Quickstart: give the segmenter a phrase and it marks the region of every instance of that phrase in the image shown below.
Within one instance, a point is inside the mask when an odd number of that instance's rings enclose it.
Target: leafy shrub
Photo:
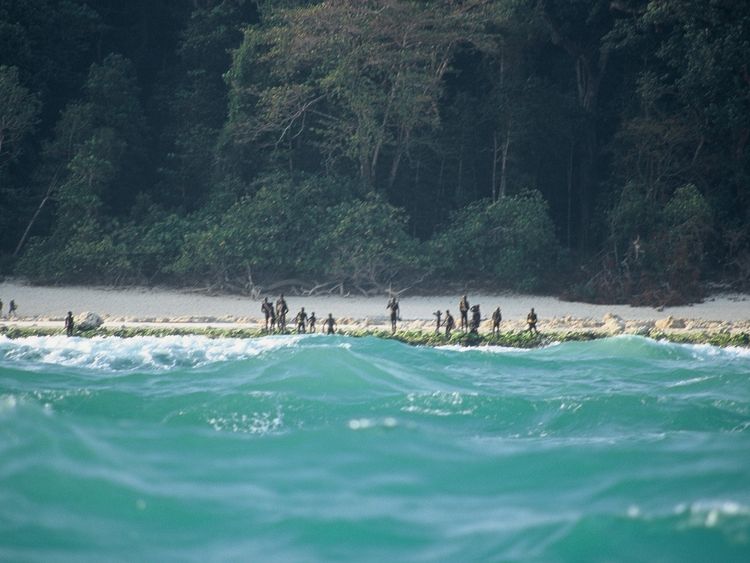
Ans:
[[[321,266],[329,278],[358,285],[380,288],[400,275],[419,270],[418,242],[407,234],[407,217],[403,210],[390,205],[378,196],[371,195],[366,198],[349,201],[330,208],[327,213],[325,222],[326,228],[321,231],[312,251],[321,261]]]
[[[181,255],[172,266],[173,271],[193,279],[209,279],[220,288],[238,279],[247,279],[248,273],[266,279],[314,273],[323,270],[323,261],[313,250],[318,234],[328,228],[326,209],[353,197],[352,191],[343,183],[330,178],[312,176],[295,179],[281,175],[265,176],[255,187],[255,194],[237,201],[223,214],[198,218],[196,231],[187,234]]]
[[[540,192],[528,191],[519,195],[503,198],[494,203],[484,200],[477,201],[454,214],[449,228],[430,241],[432,261],[438,273],[443,276],[456,279],[468,279],[487,282],[494,286],[528,291],[541,288],[555,263],[558,253],[558,244],[554,234],[554,227],[549,215],[548,207]]]

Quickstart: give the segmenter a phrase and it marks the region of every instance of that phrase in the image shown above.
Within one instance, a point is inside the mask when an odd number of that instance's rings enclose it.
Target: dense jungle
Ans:
[[[154,285],[251,294],[291,287],[306,293],[434,292],[467,288],[551,293],[585,301],[663,305],[695,301],[716,288],[748,289],[750,269],[750,3],[727,0],[163,0],[0,0],[0,274],[39,284]]]

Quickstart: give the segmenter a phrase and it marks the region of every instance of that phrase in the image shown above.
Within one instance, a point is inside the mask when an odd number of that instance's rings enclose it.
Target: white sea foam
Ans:
[[[714,501],[701,501],[695,502],[689,505],[685,504],[678,505],[674,510],[675,515],[686,517],[685,525],[688,527],[700,527],[713,528],[720,524],[724,521],[735,518],[747,518],[750,514],[750,507],[746,506],[734,501],[728,500],[718,500]]]
[[[278,349],[297,346],[302,336],[272,336],[254,339],[236,339],[228,338],[214,339],[197,335],[178,336],[119,338],[115,337],[69,338],[63,336],[31,337],[16,339],[0,338],[0,361],[10,362],[34,369],[51,364],[64,366],[97,369],[108,371],[129,371],[137,369],[164,370],[176,367],[197,367],[213,363],[251,358]]]
[[[282,430],[284,423],[283,412],[279,406],[275,412],[253,412],[249,414],[234,412],[224,415],[220,415],[210,416],[207,420],[208,424],[215,430],[220,432],[225,431],[248,434],[265,435],[278,432]]]
[[[735,346],[722,347],[709,344],[684,344],[671,342],[667,340],[654,340],[646,339],[657,345],[669,348],[681,349],[689,351],[695,360],[711,359],[724,356],[729,357],[750,358],[750,348],[739,347]]]
[[[409,393],[406,397],[408,404],[400,409],[402,412],[418,414],[422,414],[442,417],[458,415],[472,415],[477,407],[466,407],[464,404],[464,396],[459,392],[436,391],[430,394],[416,393]],[[467,393],[466,396],[477,396],[476,393]]]
[[[690,378],[685,380],[681,380],[677,382],[667,385],[667,387],[680,387],[687,386],[702,382],[707,381],[712,378],[708,376],[702,376],[700,377]]]
[[[351,430],[364,430],[375,427],[394,428],[398,426],[398,421],[393,417],[386,417],[381,420],[377,420],[369,418],[350,419],[347,424],[348,428]]]
[[[450,344],[452,345],[447,345],[437,346],[436,349],[440,350],[465,353],[470,352],[476,352],[496,354],[509,354],[528,353],[534,349],[528,349],[490,345],[476,346],[464,346]]]

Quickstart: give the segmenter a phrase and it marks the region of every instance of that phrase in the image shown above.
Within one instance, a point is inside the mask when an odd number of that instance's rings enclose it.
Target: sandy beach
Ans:
[[[260,301],[241,296],[223,295],[215,296],[165,289],[132,288],[120,289],[74,286],[58,287],[31,286],[15,281],[0,282],[0,298],[3,302],[3,315],[7,314],[9,300],[14,299],[18,307],[17,319],[0,321],[7,324],[46,326],[60,324],[69,309],[74,313],[93,312],[101,316],[106,326],[162,325],[179,326],[222,326],[255,327],[261,323]],[[525,328],[525,316],[532,306],[537,310],[540,330],[558,331],[588,329],[599,329],[611,332],[633,332],[654,327],[671,330],[746,331],[750,329],[750,294],[720,294],[709,297],[703,303],[661,309],[620,305],[599,305],[562,301],[554,297],[517,294],[483,295],[468,294],[471,304],[480,304],[483,318],[489,317],[496,306],[501,306],[504,330]],[[305,297],[286,295],[292,318],[302,306],[308,313],[315,312],[318,318],[332,314],[341,326],[374,327],[385,326],[387,322],[386,297],[338,296],[319,296]],[[400,299],[402,327],[412,329],[432,329],[434,325],[433,311],[449,309],[457,319],[459,295],[441,296],[404,296]],[[269,295],[270,300],[275,301],[277,295]]]

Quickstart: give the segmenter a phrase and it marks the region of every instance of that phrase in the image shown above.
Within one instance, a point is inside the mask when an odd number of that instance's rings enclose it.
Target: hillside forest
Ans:
[[[485,289],[551,293],[588,301],[664,305],[696,300],[715,288],[748,289],[750,269],[750,3],[729,0],[147,0],[0,0],[0,274],[43,284],[156,285],[251,294],[289,286],[308,292],[381,293],[390,289],[428,292]]]

